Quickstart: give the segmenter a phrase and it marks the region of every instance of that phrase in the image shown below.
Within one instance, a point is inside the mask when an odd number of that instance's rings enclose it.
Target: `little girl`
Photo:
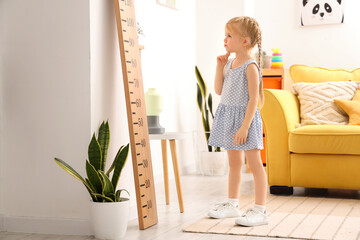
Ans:
[[[263,88],[260,69],[257,63],[251,56],[251,50],[257,45],[260,53],[261,53],[261,31],[256,20],[249,17],[235,17],[228,21],[225,28],[225,33],[224,46],[227,52],[226,54],[217,57],[217,64],[215,80],[215,92],[221,96],[221,101],[216,111],[212,127],[208,144],[212,146],[221,147],[227,150],[229,162],[228,191],[228,200],[223,203],[217,205],[209,211],[208,215],[213,218],[240,217],[235,220],[236,224],[244,226],[254,226],[268,224],[268,219],[265,208],[267,188],[267,178],[266,173],[263,167],[260,155],[260,149],[263,149],[263,137],[262,122],[258,107],[262,108],[264,100]],[[255,205],[244,213],[240,214],[238,207],[240,188],[241,170],[243,159],[243,151],[245,151],[246,160],[254,177],[255,193]],[[233,52],[237,55],[234,59],[228,59],[229,55]]]

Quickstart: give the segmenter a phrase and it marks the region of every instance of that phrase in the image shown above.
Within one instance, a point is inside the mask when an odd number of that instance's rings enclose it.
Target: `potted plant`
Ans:
[[[222,151],[220,147],[213,147],[207,144],[210,136],[210,132],[211,128],[209,118],[209,111],[213,120],[214,116],[212,106],[212,96],[210,92],[207,96],[207,88],[205,83],[197,66],[195,66],[195,72],[197,79],[197,101],[198,107],[201,113],[202,119],[207,148],[207,151],[200,151],[200,169],[203,175],[224,175],[226,171],[227,155],[225,151]]]
[[[127,160],[129,149],[129,144],[121,146],[110,168],[105,172],[107,155],[110,138],[110,130],[108,122],[103,122],[99,128],[97,139],[94,133],[92,138],[88,147],[88,160],[86,160],[86,170],[87,178],[84,178],[79,174],[69,165],[59,158],[55,158],[55,162],[61,166],[64,170],[84,184],[90,195],[91,199],[91,224],[95,237],[99,239],[118,239],[124,236],[126,232],[130,206],[130,202],[128,198],[121,197],[121,193],[124,191],[128,193],[125,189],[116,190],[119,178],[122,170]]]

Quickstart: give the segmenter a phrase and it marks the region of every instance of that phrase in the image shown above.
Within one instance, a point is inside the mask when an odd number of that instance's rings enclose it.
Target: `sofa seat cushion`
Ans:
[[[345,154],[360,155],[360,126],[354,125],[310,125],[297,128],[290,131],[289,138],[289,148],[290,152],[297,153],[326,154]]]

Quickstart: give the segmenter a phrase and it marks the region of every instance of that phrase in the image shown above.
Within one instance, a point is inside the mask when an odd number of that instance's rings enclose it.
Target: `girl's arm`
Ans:
[[[228,60],[228,58],[230,54],[228,51],[225,55],[221,55],[217,57],[217,63],[215,79],[214,87],[215,91],[216,94],[221,95],[223,84],[225,72],[225,66]]]
[[[258,103],[259,93],[259,71],[256,65],[253,63],[254,64],[249,64],[246,71],[246,75],[248,82],[248,90],[249,100],[244,120],[242,124],[242,126],[246,127],[247,129],[249,128],[256,111]]]
[[[246,70],[246,75],[248,83],[248,90],[249,100],[243,122],[241,126],[235,135],[233,136],[234,140],[234,145],[238,144],[242,144],[246,143],[249,128],[256,111],[258,102],[259,88],[259,74],[257,66],[254,64],[249,64]]]
[[[214,85],[215,91],[216,94],[221,95],[223,84],[225,72],[225,66],[219,66],[219,64],[216,68],[215,83]]]

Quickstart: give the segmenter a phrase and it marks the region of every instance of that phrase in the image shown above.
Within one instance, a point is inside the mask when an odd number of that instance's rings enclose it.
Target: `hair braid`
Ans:
[[[259,52],[259,60],[258,62],[260,67],[261,65],[261,61],[263,60],[262,57],[262,40],[261,31],[258,31],[258,35],[256,43],[257,43]]]
[[[256,42],[258,46],[259,54],[258,58],[260,59],[258,61],[259,67],[261,67],[262,55],[262,35],[261,30],[257,22],[257,40]],[[259,97],[260,101],[259,108],[260,109],[263,107],[265,99],[264,95],[263,84],[262,78],[260,83],[259,90]],[[261,78],[263,77],[261,76],[260,76]],[[261,71],[260,72],[261,74]]]

